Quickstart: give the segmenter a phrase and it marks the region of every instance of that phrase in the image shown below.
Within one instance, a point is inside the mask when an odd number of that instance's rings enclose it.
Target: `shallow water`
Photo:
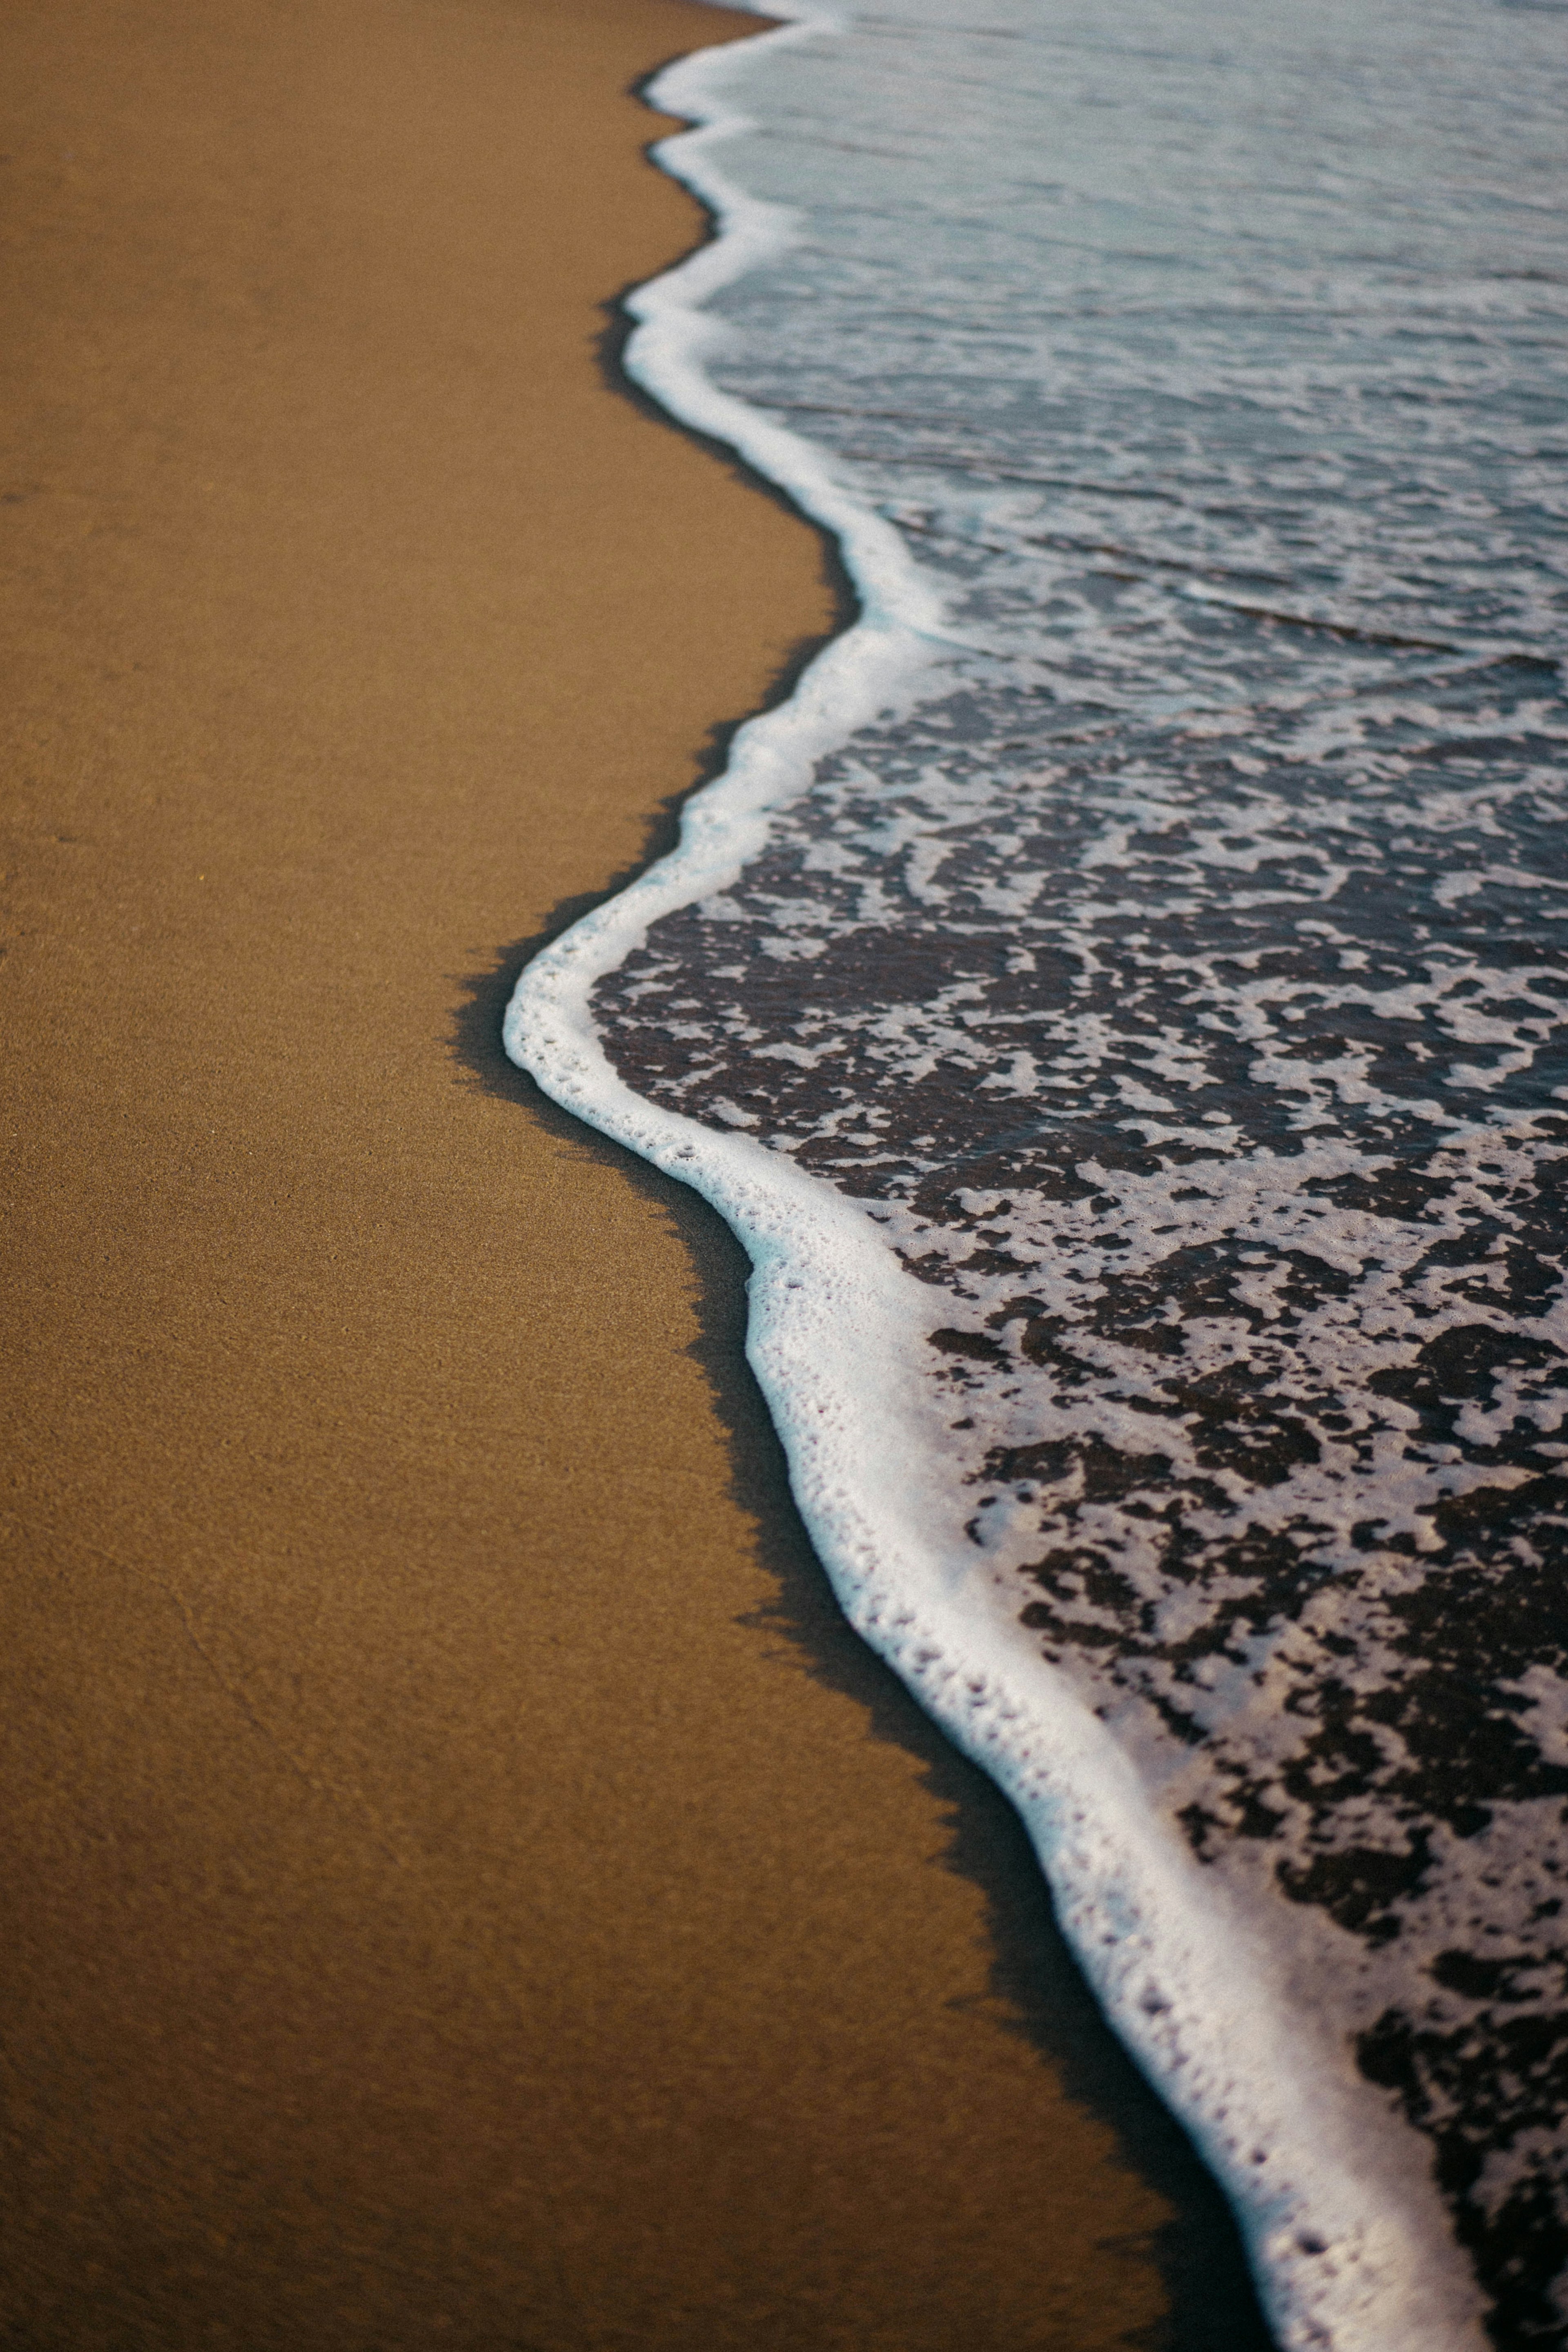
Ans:
[[[1568,14],[1496,0],[1363,0],[1301,12],[1251,0],[998,0],[975,12],[900,0],[726,52],[709,80],[753,126],[723,139],[721,173],[742,198],[791,208],[790,235],[704,300],[700,368],[718,395],[788,429],[840,503],[890,523],[928,594],[891,683],[826,735],[713,886],[632,920],[592,995],[593,1020],[614,1072],[645,1103],[764,1150],[854,1203],[900,1262],[912,1315],[839,1378],[861,1391],[919,1385],[929,1549],[974,1582],[1015,1655],[1054,1667],[1110,1732],[1198,1890],[1258,1933],[1277,2018],[1343,2057],[1368,2214],[1402,2165],[1468,2253],[1501,2346],[1568,2343],[1568,1323],[1563,1263],[1568,1145],[1565,609]],[[1253,2242],[1286,2340],[1391,2344],[1394,2305],[1300,2284],[1334,2233],[1298,2226],[1289,2262],[1258,2220]],[[1473,2341],[1465,2290],[1447,2289],[1442,2342]],[[811,1381],[773,1371],[787,1438]],[[1212,2119],[1209,2140],[1236,2195],[1241,2157]],[[1170,2090],[1181,2065],[1147,2042],[1145,2061]]]

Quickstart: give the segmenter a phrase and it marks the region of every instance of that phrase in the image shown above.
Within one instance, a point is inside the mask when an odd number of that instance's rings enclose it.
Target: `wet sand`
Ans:
[[[695,209],[640,160],[653,124],[627,86],[659,59],[744,21],[667,0],[16,0],[7,14],[5,707],[9,1255],[4,1669],[6,2110],[0,2339],[16,2350],[626,2351],[987,2352],[1259,2341],[1219,2201],[1096,2020],[1057,1942],[1016,1823],[839,1623],[789,1509],[775,1447],[740,1357],[739,1254],[700,1204],[567,1122],[500,1060],[495,1024],[527,941],[645,856],[706,758],[836,611],[815,535],[715,457],[640,410],[602,367],[603,303],[693,241]]]

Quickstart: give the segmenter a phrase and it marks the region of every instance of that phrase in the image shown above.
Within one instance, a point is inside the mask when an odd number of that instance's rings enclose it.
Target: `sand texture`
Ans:
[[[646,165],[636,75],[742,22],[677,0],[14,0],[5,12],[5,688],[7,1382],[4,1665],[6,2117],[0,2336],[8,2352],[392,2352],[445,2343],[474,2352],[991,2352],[1256,2341],[1228,2230],[1193,2161],[1098,2025],[1059,1950],[1013,1819],[840,1625],[788,1509],[775,1448],[740,1360],[738,1253],[700,1205],[554,1113],[498,1055],[498,1012],[530,938],[640,858],[710,748],[836,612],[821,546],[803,523],[616,387],[597,352],[605,300],[693,241],[696,210]]]

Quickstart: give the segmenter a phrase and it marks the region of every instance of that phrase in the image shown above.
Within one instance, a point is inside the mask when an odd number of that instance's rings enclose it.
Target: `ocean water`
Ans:
[[[681,849],[529,968],[508,1019],[509,1047],[559,1099],[704,1190],[752,1251],[752,1358],[786,1444],[800,1503],[848,1612],[1018,1802],[1107,2011],[1204,2147],[1236,2203],[1281,2344],[1376,2348],[1568,2345],[1568,10],[1532,0],[876,0],[678,63],[652,95],[698,125],[659,155],[715,212],[718,239],[638,297],[628,366],[679,417],[731,442],[839,537],[863,612],[688,812]]]

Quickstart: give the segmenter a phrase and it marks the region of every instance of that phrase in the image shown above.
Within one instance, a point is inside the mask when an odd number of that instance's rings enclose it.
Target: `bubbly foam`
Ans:
[[[817,16],[668,68],[655,100],[700,124],[658,152],[715,213],[717,240],[635,298],[629,370],[679,417],[729,441],[839,538],[864,608],[784,707],[741,730],[727,775],[689,806],[679,851],[530,966],[508,1017],[508,1047],[558,1099],[706,1192],[752,1254],[751,1356],[784,1436],[802,1510],[850,1617],[1019,1804],[1105,2007],[1228,2186],[1285,2344],[1473,2346],[1487,2300],[1506,2344],[1563,2343],[1568,2221],[1563,1799],[1568,1792],[1563,1169],[1568,1160],[1561,481],[1551,404],[1568,326],[1568,266],[1554,219],[1564,73],[1547,20],[1399,0],[1300,16],[1251,0],[994,5],[980,26],[905,0]]]

